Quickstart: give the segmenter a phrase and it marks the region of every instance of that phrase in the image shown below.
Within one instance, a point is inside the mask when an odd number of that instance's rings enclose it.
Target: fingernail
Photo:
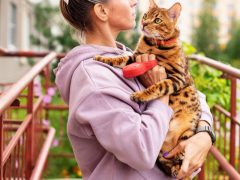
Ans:
[[[163,157],[167,156],[169,153],[165,153],[164,155],[163,153]]]

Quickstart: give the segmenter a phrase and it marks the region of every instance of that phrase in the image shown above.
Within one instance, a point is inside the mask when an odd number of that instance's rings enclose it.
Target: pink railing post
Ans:
[[[204,165],[202,165],[200,173],[198,175],[198,180],[205,180],[205,163],[202,164]]]
[[[231,116],[230,139],[230,163],[235,169],[235,159],[236,143],[235,145],[236,137],[236,125],[234,121],[234,119],[236,116],[236,87],[237,89],[236,82],[236,78],[231,77],[231,105],[230,110]]]
[[[2,164],[3,160],[3,117],[4,116],[0,115],[0,180],[2,180],[3,172],[3,162]]]
[[[33,82],[32,80],[28,86],[28,91],[27,108],[27,112],[28,114],[32,114],[32,116],[31,120],[27,129],[26,153],[26,180],[28,180],[30,179],[33,167],[32,165],[33,159],[33,116],[33,94]]]
[[[46,93],[47,95],[47,91],[50,85],[50,72],[49,63],[46,67],[45,74],[45,87]],[[45,119],[49,120],[49,114],[48,109],[45,109]]]

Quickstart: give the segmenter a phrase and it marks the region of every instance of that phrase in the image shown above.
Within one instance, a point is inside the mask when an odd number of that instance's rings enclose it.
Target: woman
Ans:
[[[69,138],[71,142],[75,156],[83,175],[83,179],[94,180],[139,180],[143,179],[154,180],[160,179],[169,180],[173,178],[167,176],[154,165],[168,130],[168,125],[173,113],[172,109],[168,105],[168,95],[152,101],[150,103],[138,104],[130,100],[130,95],[134,92],[140,91],[167,77],[164,68],[157,66],[140,77],[141,82],[140,84],[137,78],[125,79],[122,75],[122,70],[97,61],[93,61],[94,55],[99,55],[112,57],[120,55],[128,55],[133,52],[121,44],[114,41],[120,31],[132,29],[136,26],[135,21],[136,15],[134,7],[137,5],[137,0],[60,0],[60,9],[64,17],[79,33],[79,42],[86,45],[79,46],[73,49],[66,57],[62,59],[58,66],[54,71],[56,75],[56,83],[63,99],[69,106],[69,114],[67,130]],[[177,177],[179,179],[188,176],[201,167],[212,144],[210,136],[206,132],[202,132],[181,143],[166,156],[166,158],[172,157],[175,153],[181,149],[185,149],[185,158],[183,162],[182,167]],[[212,124],[212,117],[203,94],[199,93],[202,111],[202,115],[199,126],[208,126]],[[153,60],[156,56],[144,54],[144,55],[137,57],[137,62]]]

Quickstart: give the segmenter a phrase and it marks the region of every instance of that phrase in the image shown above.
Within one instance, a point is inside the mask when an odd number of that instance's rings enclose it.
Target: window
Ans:
[[[212,6],[213,9],[216,9],[217,8],[217,4],[215,3],[213,3]]]
[[[234,5],[229,3],[228,6],[229,11],[230,10],[234,10]]]
[[[27,19],[27,27],[26,34],[27,32],[26,37],[27,37],[26,42],[27,49],[30,50],[31,44],[30,40],[31,30],[31,18],[30,14],[28,14]]]
[[[17,31],[16,29],[17,23],[16,25],[17,21],[17,9],[15,5],[13,4],[11,4],[10,7],[10,16],[9,29],[10,37],[9,37],[10,39],[9,40],[10,48],[16,48],[17,34],[16,35]]]

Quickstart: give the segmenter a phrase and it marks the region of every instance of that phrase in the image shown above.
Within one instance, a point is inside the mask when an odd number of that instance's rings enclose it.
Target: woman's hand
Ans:
[[[207,132],[199,132],[187,140],[183,141],[176,146],[167,156],[164,156],[165,158],[169,158],[173,157],[176,153],[182,150],[185,150],[185,154],[183,162],[180,170],[176,178],[180,179],[192,175],[194,171],[198,170],[202,165],[203,164],[210,149],[212,145],[212,141],[211,138]],[[208,123],[204,121],[200,121],[198,126],[209,126],[209,124]]]
[[[167,75],[165,71],[165,68],[161,66],[158,65],[156,66],[139,77],[140,82],[147,88],[167,78]],[[136,57],[136,62],[144,62],[148,61],[155,60],[155,55],[153,54],[144,54]],[[169,95],[164,96],[157,99],[161,101],[162,101],[168,105],[169,99]]]

